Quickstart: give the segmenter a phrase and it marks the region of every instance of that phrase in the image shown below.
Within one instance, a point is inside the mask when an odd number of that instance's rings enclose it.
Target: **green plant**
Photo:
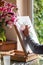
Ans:
[[[34,24],[38,37],[40,43],[43,44],[43,0],[34,0]]]
[[[6,41],[5,30],[3,29],[4,19],[2,19],[2,21],[0,23],[0,40],[2,41]]]

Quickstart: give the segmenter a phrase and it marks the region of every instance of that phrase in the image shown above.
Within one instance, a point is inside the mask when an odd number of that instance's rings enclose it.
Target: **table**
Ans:
[[[35,59],[31,61],[26,63],[25,62],[21,62],[11,61],[11,65],[43,65],[43,60],[41,61],[38,60],[40,59]],[[2,64],[0,65],[4,65],[3,62],[3,61],[2,59]]]
[[[13,61],[12,60],[10,61],[10,65],[43,65],[43,58],[42,57],[40,58],[39,56],[37,59],[32,60],[28,62],[17,62],[13,60]],[[5,65],[3,64],[3,59],[2,60],[0,59],[0,65]],[[2,61],[2,62],[1,62]],[[2,63],[2,64],[1,64]]]

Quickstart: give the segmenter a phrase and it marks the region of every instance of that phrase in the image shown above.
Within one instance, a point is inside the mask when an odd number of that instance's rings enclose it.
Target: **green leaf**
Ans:
[[[3,35],[3,41],[6,41],[6,37],[7,36]]]
[[[0,41],[3,41],[3,38],[0,37]]]

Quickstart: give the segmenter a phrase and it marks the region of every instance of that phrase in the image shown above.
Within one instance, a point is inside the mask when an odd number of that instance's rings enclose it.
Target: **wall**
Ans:
[[[20,16],[27,16],[28,15],[32,21],[32,1],[34,0],[16,0],[17,5],[18,9],[18,12]]]
[[[16,3],[17,1],[18,12],[20,16],[24,15],[25,17],[27,14],[27,0],[17,0]]]
[[[31,21],[32,19],[32,1],[34,0],[27,0],[27,15],[30,16]]]

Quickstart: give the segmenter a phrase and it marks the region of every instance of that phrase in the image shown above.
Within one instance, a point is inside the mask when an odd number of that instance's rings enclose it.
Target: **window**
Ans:
[[[43,42],[43,0],[34,0],[33,7],[34,5],[33,13],[34,11],[34,24],[38,37],[40,43],[42,44]]]

